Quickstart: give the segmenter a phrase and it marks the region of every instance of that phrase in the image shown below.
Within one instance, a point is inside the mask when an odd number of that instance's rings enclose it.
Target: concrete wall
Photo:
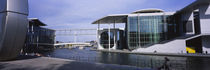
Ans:
[[[209,30],[210,24],[210,7],[207,3],[206,5],[202,5],[199,7],[200,19],[201,30],[201,34],[206,34],[210,33],[210,28]]]
[[[133,51],[134,52],[141,52],[154,53],[156,51],[158,53],[186,53],[186,45],[185,40],[181,40],[177,39],[179,40],[174,40],[164,44],[156,44],[147,48],[139,48]]]

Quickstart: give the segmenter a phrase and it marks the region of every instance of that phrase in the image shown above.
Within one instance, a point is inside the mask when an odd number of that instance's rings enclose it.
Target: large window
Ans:
[[[128,45],[129,49],[134,49],[136,47],[140,46],[140,44],[139,39],[140,41],[139,36],[139,27],[138,20],[138,16],[132,16],[128,18]]]
[[[108,49],[109,47],[109,32],[107,31],[106,31],[102,33],[101,33],[100,37],[101,35],[100,42],[100,44],[104,47],[102,48]],[[110,44],[110,48],[114,47],[114,33],[112,32],[110,32]]]
[[[159,15],[161,16],[132,16],[128,17],[128,45],[129,49],[134,49],[138,47],[147,47],[147,45],[149,45],[153,44],[158,43],[166,39],[165,37],[165,33],[164,29],[165,29],[164,23],[164,19],[163,15]]]
[[[143,47],[147,45],[158,43],[163,40],[164,40],[164,20],[163,16],[139,16],[139,22],[140,30],[139,28],[140,32],[140,45]]]

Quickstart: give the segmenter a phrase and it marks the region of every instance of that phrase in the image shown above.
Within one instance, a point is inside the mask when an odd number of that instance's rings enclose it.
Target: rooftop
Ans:
[[[165,12],[161,9],[158,9],[152,8],[150,9],[143,9],[132,12],[132,14],[141,13],[156,13]]]
[[[28,18],[30,24],[34,24],[38,26],[48,26],[42,22],[37,18]]]
[[[92,23],[93,24],[105,24],[110,23],[108,24],[115,23],[125,23],[126,22],[125,19],[127,19],[128,14],[112,14],[114,15],[109,15],[97,20]]]

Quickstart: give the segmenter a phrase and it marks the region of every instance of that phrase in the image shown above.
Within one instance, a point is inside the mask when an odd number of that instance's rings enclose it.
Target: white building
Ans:
[[[133,12],[130,14],[123,14],[109,15],[97,20],[91,24],[98,24],[98,37],[97,35],[98,41],[99,49],[129,49],[135,52],[164,53],[206,53],[210,52],[210,28],[209,30],[210,24],[210,5],[209,7],[210,1],[208,0],[198,0],[176,12],[164,12],[163,10],[159,9],[146,9],[140,10]],[[116,23],[125,24],[125,28],[122,33],[122,35],[119,35],[121,34],[116,32],[120,31],[122,31],[115,27]],[[109,27],[108,29],[102,29],[100,28],[100,24],[109,24],[109,25],[113,24],[113,27]],[[102,34],[104,32],[107,34]]]

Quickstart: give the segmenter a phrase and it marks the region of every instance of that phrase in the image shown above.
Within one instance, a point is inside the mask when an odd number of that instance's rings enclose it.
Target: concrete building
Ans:
[[[105,43],[100,42],[103,38],[100,32],[104,30],[109,32],[105,35],[108,37],[106,44],[108,45],[108,49],[118,49],[112,47],[118,47],[116,38],[120,37],[112,30],[116,30],[115,25],[115,24],[119,23],[121,24],[125,24],[125,28],[123,31],[123,36],[126,46],[120,49],[129,49],[133,51],[134,52],[165,53],[206,53],[210,52],[210,29],[208,28],[210,25],[210,5],[209,7],[210,1],[208,0],[198,0],[176,12],[164,12],[163,10],[159,9],[146,9],[140,10],[133,12],[130,14],[121,14],[109,15],[95,21],[91,24],[98,24],[98,36],[97,34],[98,41],[98,45],[99,45],[98,49],[107,49],[107,47],[102,45]],[[113,24],[113,28],[109,27],[108,29],[102,29],[100,28],[100,24],[109,24],[109,25]],[[116,40],[111,40],[114,39]]]

